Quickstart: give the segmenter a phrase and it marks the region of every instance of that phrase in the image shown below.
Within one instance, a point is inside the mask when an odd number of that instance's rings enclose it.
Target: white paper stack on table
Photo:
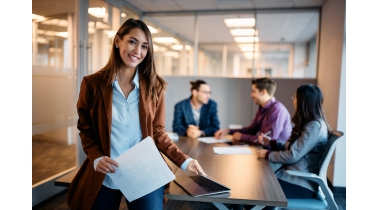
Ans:
[[[119,167],[114,167],[117,171],[114,173],[108,173],[113,182],[118,186],[120,190],[129,202],[137,199],[161,187],[175,179],[175,176],[166,164],[159,152],[151,137],[148,137],[140,142],[136,145],[125,152],[118,157],[114,159],[119,165]]]
[[[223,136],[221,139],[217,139],[214,137],[202,137],[198,138],[198,140],[207,144],[217,143],[232,142],[232,135],[225,135],[227,136]]]
[[[217,154],[252,154],[251,150],[247,147],[213,147],[214,153]]]

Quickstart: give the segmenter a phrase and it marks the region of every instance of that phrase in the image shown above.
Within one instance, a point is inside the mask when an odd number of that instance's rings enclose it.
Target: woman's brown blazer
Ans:
[[[82,144],[83,150],[87,156],[79,170],[69,186],[67,203],[70,208],[83,210],[90,209],[102,185],[105,175],[94,170],[93,162],[97,157],[106,156],[110,157],[110,142],[112,115],[112,85],[106,85],[105,71],[98,72],[84,77],[81,84],[79,96],[77,104],[77,110],[79,118],[77,124]],[[165,118],[164,91],[160,92],[156,100],[151,99],[147,99],[147,80],[139,73],[140,92],[139,111],[141,131],[143,139],[150,135],[153,138],[158,150],[164,154],[174,163],[179,167],[188,158],[169,138],[165,133],[164,124]],[[167,193],[170,185],[166,184],[165,193]],[[164,203],[168,200],[164,196]]]

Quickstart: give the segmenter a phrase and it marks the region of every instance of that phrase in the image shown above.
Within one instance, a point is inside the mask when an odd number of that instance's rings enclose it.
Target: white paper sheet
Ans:
[[[114,167],[117,171],[114,173],[108,173],[113,182],[118,186],[123,194],[130,202],[143,196],[159,188],[175,179],[175,176],[169,168],[163,159],[154,143],[152,138],[148,136],[148,137],[140,142],[136,145],[119,156],[115,160],[119,165],[119,167]]]
[[[252,154],[252,152],[248,149],[250,148],[244,147],[213,147],[214,153],[219,154]]]
[[[198,140],[203,142],[207,144],[217,143],[232,142],[232,137],[231,135],[227,135],[221,138],[222,139],[217,139],[213,137],[202,137],[198,138]]]

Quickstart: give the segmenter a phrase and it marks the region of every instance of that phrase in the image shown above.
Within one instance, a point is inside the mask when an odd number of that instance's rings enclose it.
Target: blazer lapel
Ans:
[[[205,104],[203,105],[202,106],[200,111],[200,115],[199,126],[200,128],[207,127],[202,124],[206,123],[207,119],[203,119],[207,116],[206,104]]]
[[[148,135],[148,122],[147,124],[148,119],[147,118],[149,114],[149,109],[148,105],[150,104],[147,98],[147,91],[146,93],[147,84],[145,79],[140,73],[139,75],[140,94],[139,107],[140,125],[142,134],[142,138],[145,139]]]
[[[112,123],[112,92],[113,90],[112,85],[108,85],[106,84],[106,80],[104,80],[99,84],[102,94],[103,100],[107,118],[107,125],[109,136],[110,136],[111,127]]]
[[[190,103],[191,103],[189,99],[188,99],[183,108],[184,109],[183,112],[185,113],[186,123],[189,124],[195,125],[195,121],[192,113],[192,108]]]

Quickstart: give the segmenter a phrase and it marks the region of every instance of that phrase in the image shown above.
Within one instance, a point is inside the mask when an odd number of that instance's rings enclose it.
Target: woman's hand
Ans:
[[[265,159],[266,157],[266,153],[269,151],[265,149],[260,149],[262,150],[258,150],[257,153],[259,158],[261,158]]]
[[[200,165],[197,160],[193,160],[187,165],[186,170],[193,173],[197,175],[200,174],[205,175],[203,176],[207,176],[206,173],[205,173]]]
[[[114,173],[115,171],[114,166],[118,167],[120,165],[117,162],[110,158],[106,156],[104,156],[98,163],[96,167],[96,171],[102,173],[106,174],[109,173]]]
[[[257,142],[262,145],[267,146],[271,145],[270,144],[270,141],[271,139],[267,137],[262,133],[258,136],[258,140]]]

